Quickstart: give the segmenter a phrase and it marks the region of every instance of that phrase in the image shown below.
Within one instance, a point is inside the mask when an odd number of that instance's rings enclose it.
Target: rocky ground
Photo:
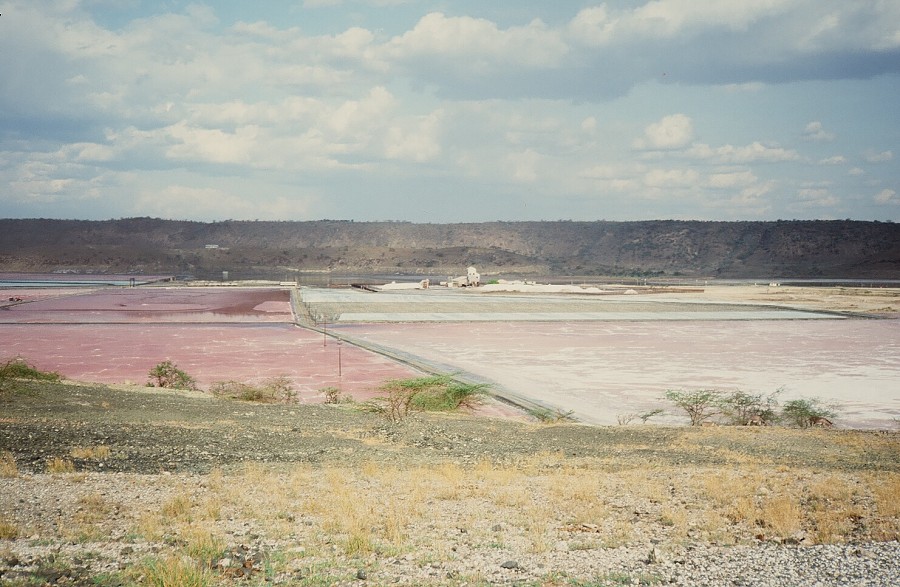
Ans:
[[[614,585],[639,584],[723,585],[895,585],[900,544],[900,435],[895,433],[767,428],[590,427],[565,423],[529,423],[454,415],[414,414],[397,425],[350,404],[311,406],[235,402],[193,392],[20,382],[0,394],[0,585],[209,585],[233,583],[299,585]]]

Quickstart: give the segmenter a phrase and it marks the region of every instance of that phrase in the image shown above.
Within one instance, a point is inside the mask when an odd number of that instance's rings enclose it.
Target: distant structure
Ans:
[[[474,266],[467,267],[467,275],[455,278],[449,277],[446,283],[447,287],[476,287],[480,285],[480,275]]]
[[[393,282],[376,287],[377,291],[396,290],[426,289],[428,289],[430,284],[429,279],[425,279],[418,282],[400,282],[402,283]]]

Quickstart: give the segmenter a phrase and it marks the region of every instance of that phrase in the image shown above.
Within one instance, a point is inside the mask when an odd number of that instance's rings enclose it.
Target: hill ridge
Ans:
[[[141,217],[109,220],[0,219],[0,271],[46,271],[71,270],[87,272],[172,273],[211,276],[228,269],[233,276],[280,278],[295,272],[455,274],[468,265],[477,265],[483,274],[752,278],[837,278],[900,279],[900,224],[871,221],[832,220],[724,221],[660,220],[626,222],[612,221],[503,221],[472,223],[428,224],[395,221],[361,222],[347,220],[202,222]]]

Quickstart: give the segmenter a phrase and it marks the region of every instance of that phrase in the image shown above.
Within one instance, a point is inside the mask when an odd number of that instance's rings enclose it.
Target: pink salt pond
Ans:
[[[814,319],[791,319],[795,314],[781,312],[787,319],[719,319],[707,313],[704,320],[682,315],[679,320],[652,319],[556,320],[401,323],[340,323],[329,328],[352,341],[379,346],[450,372],[465,372],[492,383],[498,391],[573,413],[586,422],[614,425],[619,418],[662,407],[670,413],[653,421],[681,422],[674,409],[661,399],[666,389],[714,387],[766,394],[783,387],[782,400],[811,396],[838,407],[838,426],[892,429],[900,413],[900,320],[834,319],[822,314]],[[257,383],[274,376],[288,376],[304,402],[322,401],[322,388],[334,386],[359,399],[370,397],[385,380],[421,375],[418,371],[361,347],[323,339],[323,334],[295,327],[288,290],[277,288],[140,288],[29,292],[24,303],[0,303],[0,359],[22,356],[42,369],[58,371],[67,378],[92,382],[145,384],[148,371],[161,360],[171,360],[198,380],[202,387],[228,380]],[[772,316],[772,312],[748,311],[746,315]],[[0,301],[14,294],[0,289]],[[487,413],[510,414],[493,406]]]
[[[294,326],[289,291],[283,289],[189,288],[132,288],[115,290],[56,292],[29,303],[15,304],[0,310],[1,359],[20,356],[44,370],[57,371],[68,379],[113,384],[122,383],[145,384],[149,370],[162,360],[172,360],[178,367],[195,377],[202,388],[228,379],[255,384],[273,376],[286,376],[293,382],[302,402],[321,402],[323,388],[333,386],[360,400],[373,396],[377,387],[386,380],[420,375],[414,370],[372,352],[328,339],[327,346],[322,334]]]

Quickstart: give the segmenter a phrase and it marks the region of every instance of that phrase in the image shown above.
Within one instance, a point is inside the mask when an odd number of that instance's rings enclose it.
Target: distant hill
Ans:
[[[476,265],[484,276],[543,275],[746,278],[847,278],[900,279],[900,224],[854,221],[706,222],[693,221],[591,222],[500,222],[449,224],[422,224],[399,222],[308,221],[304,222],[228,221],[209,223],[141,218],[101,221],[30,219],[0,219],[0,271],[69,271],[111,273],[168,273],[193,275],[200,278],[220,276],[225,269],[235,278],[291,279],[298,271],[329,271],[336,274],[396,274],[458,275],[469,265]]]

